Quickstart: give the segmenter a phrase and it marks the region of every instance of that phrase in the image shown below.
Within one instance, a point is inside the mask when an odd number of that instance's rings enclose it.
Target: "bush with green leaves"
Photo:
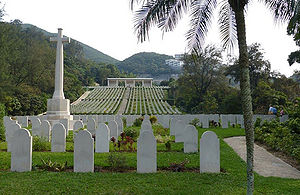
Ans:
[[[122,117],[123,127],[126,127],[127,125],[126,117]]]
[[[277,120],[269,121],[271,122],[266,121],[261,125],[258,123],[255,124],[255,140],[256,140],[267,145],[277,151],[281,151],[295,158],[300,162],[300,134],[296,133],[295,131],[300,125],[297,120],[293,119],[291,119],[286,122],[282,123],[281,123]]]
[[[37,136],[33,136],[33,143],[32,147],[33,151],[45,151],[49,150],[49,142],[46,142],[48,141],[44,138],[39,137]]]
[[[144,118],[140,117],[138,118],[134,121],[133,126],[140,127],[142,125],[143,119]]]
[[[194,118],[192,121],[191,120],[189,124],[195,126],[195,127],[198,126],[198,125],[200,121],[198,118]]]
[[[127,167],[127,160],[125,155],[121,153],[111,152],[110,152],[107,158],[107,162],[112,170],[118,170],[123,169]]]
[[[126,136],[129,136],[135,140],[136,140],[137,136],[138,138],[138,133],[136,129],[132,128],[128,128],[130,129],[124,129],[124,134],[125,132]]]
[[[50,157],[48,160],[41,159],[42,163],[43,164],[37,167],[43,170],[48,171],[58,172],[65,171],[67,168],[67,161],[64,163],[58,163],[54,161],[51,161]]]
[[[151,124],[153,124],[157,122],[157,117],[155,116],[150,116],[150,120]]]

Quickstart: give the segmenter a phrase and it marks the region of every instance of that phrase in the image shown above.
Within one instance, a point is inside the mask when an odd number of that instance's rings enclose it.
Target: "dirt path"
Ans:
[[[255,144],[254,145],[254,171],[263,176],[267,177],[272,176],[276,177],[289,178],[300,179],[300,171],[276,157],[267,151],[263,148]],[[224,140],[228,145],[232,147],[235,152],[245,161],[246,161],[246,143],[244,135],[243,137],[239,137],[225,138]]]
[[[119,109],[117,113],[119,115],[123,114],[125,111],[127,102],[129,97],[130,89],[131,88],[126,88],[125,94],[122,101]]]

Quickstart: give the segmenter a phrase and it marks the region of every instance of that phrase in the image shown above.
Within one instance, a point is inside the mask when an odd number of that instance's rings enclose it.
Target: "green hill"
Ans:
[[[155,76],[163,74],[173,74],[178,72],[178,70],[174,70],[169,66],[165,64],[165,60],[169,59],[173,59],[173,57],[168,55],[160,54],[152,52],[143,52],[132,55],[131,57],[130,57],[116,64],[119,69],[129,73],[140,74],[150,74],[153,76]]]
[[[115,64],[119,62],[118,60],[99,51],[87,45],[76,40],[72,39],[72,41],[74,41],[78,43],[82,46],[83,50],[84,57],[97,63]],[[34,28],[41,32],[47,36],[56,36],[56,33],[51,33],[42,29],[31,24],[22,24],[22,28],[26,29],[29,28]]]

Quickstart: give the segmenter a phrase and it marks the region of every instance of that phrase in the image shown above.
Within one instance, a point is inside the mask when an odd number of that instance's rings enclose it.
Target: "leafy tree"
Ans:
[[[195,113],[203,113],[212,112],[208,108],[203,106],[206,104],[203,104],[204,99],[208,100],[207,99],[206,95],[212,83],[216,82],[220,67],[222,63],[221,51],[212,46],[207,46],[202,53],[195,50],[191,55],[185,55],[184,59],[183,74],[178,80],[178,91],[179,97],[182,96],[181,100],[184,100],[185,104],[183,107],[186,112]]]
[[[248,47],[249,67],[250,82],[251,90],[255,89],[257,86],[259,81],[262,80],[266,81],[270,76],[271,69],[271,65],[269,61],[264,59],[264,54],[260,44],[256,43],[249,45]],[[239,61],[235,60],[234,64],[228,67],[225,74],[228,75],[233,76],[235,82],[239,82],[240,80],[240,74]]]
[[[212,20],[213,14],[217,7],[217,2],[222,2],[220,9],[218,22],[220,27],[221,37],[225,47],[230,49],[234,46],[236,41],[238,42],[239,50],[240,82],[241,92],[241,99],[243,110],[246,134],[247,156],[247,194],[253,194],[254,185],[253,164],[253,152],[254,138],[252,108],[252,103],[249,72],[249,62],[246,39],[245,18],[244,13],[249,0],[223,0],[221,1],[213,0],[130,0],[133,9],[134,3],[142,3],[142,7],[136,12],[135,23],[135,27],[138,39],[142,42],[148,38],[150,28],[154,25],[158,25],[163,31],[172,31],[178,23],[178,21],[189,8],[191,9],[191,27],[187,34],[188,43],[190,48],[201,48]],[[290,9],[292,1],[262,0],[273,13],[276,19],[288,19],[292,10]]]
[[[300,21],[300,16],[299,11],[300,1],[296,0],[287,0],[286,4],[289,4],[289,6],[287,6],[290,10],[290,11],[294,13],[290,19],[289,22],[287,29],[287,31],[289,35],[293,35],[294,41],[295,41],[297,46],[300,46],[300,25],[299,27]],[[291,53],[288,58],[288,61],[290,66],[294,64],[295,62],[300,63],[300,50],[292,52]]]

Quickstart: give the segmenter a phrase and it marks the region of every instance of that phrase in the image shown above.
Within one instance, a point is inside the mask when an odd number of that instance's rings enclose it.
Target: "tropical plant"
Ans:
[[[152,26],[157,25],[161,30],[165,32],[174,30],[178,22],[190,8],[191,14],[191,27],[188,31],[187,35],[188,45],[191,50],[198,48],[202,48],[204,41],[212,20],[214,12],[217,8],[219,3],[221,3],[218,23],[220,28],[221,38],[224,47],[230,50],[234,47],[236,42],[238,43],[239,53],[240,82],[242,107],[243,111],[246,134],[247,156],[247,194],[253,194],[254,186],[253,161],[253,154],[254,138],[252,104],[249,71],[249,61],[247,49],[245,17],[244,13],[249,0],[130,0],[131,8],[134,9],[135,3],[142,6],[136,12],[134,25],[138,40],[142,42],[149,38],[149,31]],[[266,4],[276,18],[280,20],[286,20],[290,18],[296,1],[298,6],[298,1],[294,0],[259,0]]]

